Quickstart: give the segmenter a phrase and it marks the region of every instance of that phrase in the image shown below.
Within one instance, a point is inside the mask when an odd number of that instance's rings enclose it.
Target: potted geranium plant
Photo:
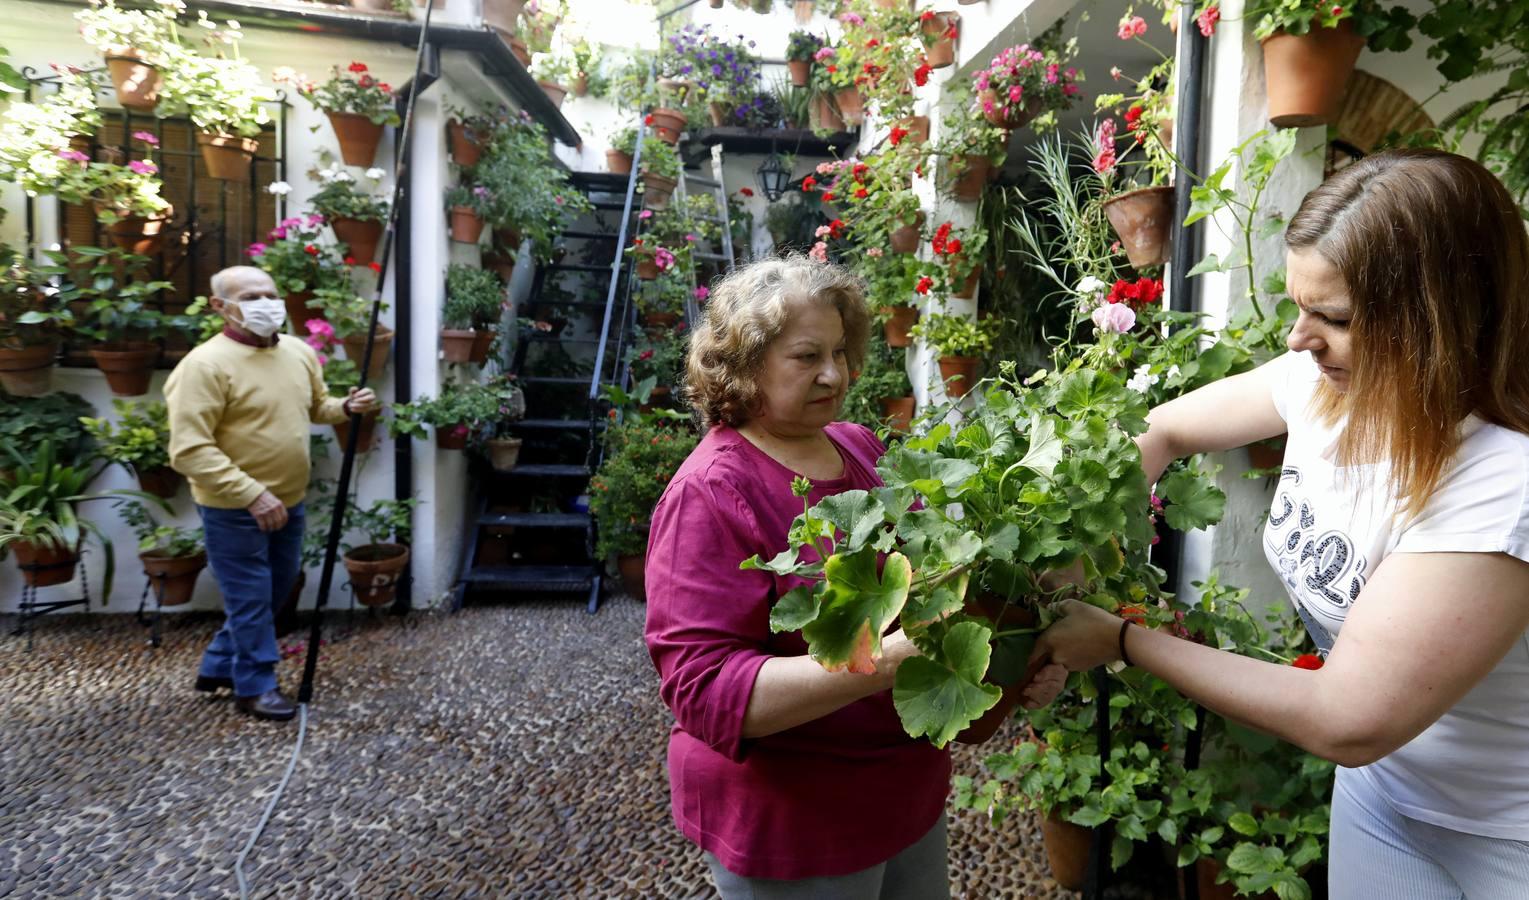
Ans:
[[[605,561],[614,557],[628,591],[640,600],[646,599],[643,584],[643,558],[646,551],[651,514],[668,482],[699,441],[695,433],[683,424],[685,416],[664,409],[647,414],[628,411],[623,419],[611,423],[605,434],[605,456],[590,483],[590,512],[596,523],[596,555]]]
[[[0,389],[18,396],[36,396],[47,393],[61,338],[72,329],[74,318],[67,301],[57,289],[21,255],[0,243],[0,259],[6,267],[0,274]]]
[[[443,309],[443,328],[441,332],[443,358],[446,362],[485,364],[506,302],[505,285],[493,271],[460,264],[452,264],[447,270],[446,297]]]
[[[411,403],[394,405],[390,431],[395,437],[402,435],[424,439],[427,426],[434,429],[437,447],[449,450],[465,449],[470,437],[495,418],[501,405],[502,390],[477,382],[447,382],[436,398],[421,398]]]
[[[898,353],[884,344],[872,341],[863,368],[858,374],[852,373],[853,381],[844,401],[843,418],[874,428],[885,426],[893,432],[906,434],[916,410],[916,402],[911,381],[907,375],[905,354]]]
[[[318,347],[318,341],[338,342],[344,347],[346,358],[359,366],[364,356],[368,330],[371,323],[371,302],[357,293],[349,279],[339,279],[317,287],[307,303],[310,312],[304,324],[310,337],[318,339],[309,343]],[[374,383],[385,371],[395,333],[379,320],[373,340],[373,351],[367,374],[367,380]],[[383,302],[379,307],[379,315],[389,307]]]
[[[877,309],[877,318],[882,324],[884,337],[888,346],[896,348],[908,347],[912,342],[910,331],[918,317],[916,298],[927,294],[934,284],[934,277],[938,271],[932,264],[909,254],[875,256],[863,264],[869,288],[868,295],[880,298],[883,305]]]
[[[493,191],[480,184],[459,183],[448,190],[445,200],[449,215],[449,228],[452,241],[467,244],[476,244],[481,236],[485,223],[484,215],[493,209]]]
[[[955,44],[959,34],[960,15],[956,12],[936,12],[932,10],[926,10],[919,14],[920,37],[924,50],[925,61],[932,68],[936,69],[948,67],[955,62]]]
[[[1170,183],[1175,161],[1171,150],[1173,59],[1168,57],[1137,83],[1134,94],[1104,94],[1095,99],[1097,110],[1122,110],[1129,143],[1123,152],[1119,150],[1117,126],[1112,118],[1103,119],[1095,127],[1092,165],[1106,194],[1111,195],[1102,207],[1126,252],[1131,265],[1138,270],[1167,262],[1170,254],[1173,211],[1173,189]]]
[[[97,443],[101,457],[133,472],[143,490],[165,499],[174,498],[185,478],[170,467],[168,448],[170,436],[167,408],[165,402],[153,401],[136,402],[113,399],[113,407],[118,418],[115,423],[105,417],[82,417],[80,421]]]
[[[635,260],[637,277],[645,281],[653,281],[676,264],[676,254],[653,241],[639,237],[633,239],[633,244],[625,250]]]
[[[368,265],[373,262],[389,211],[389,200],[379,195],[359,188],[356,179],[343,169],[329,167],[318,172],[323,184],[310,200],[314,209],[324,216],[338,240],[347,246],[346,256],[354,260],[356,265]],[[374,190],[386,173],[376,167],[364,173]]]
[[[533,76],[548,98],[556,106],[560,108],[568,92],[568,87],[572,81],[575,67],[574,62],[569,56],[559,52],[543,53],[535,58],[531,67]]]
[[[176,18],[185,6],[178,0],[155,0],[144,9],[128,9],[117,6],[113,0],[92,0],[90,7],[75,13],[83,39],[102,52],[120,104],[130,109],[152,112],[157,106],[165,68],[173,67],[185,54],[176,37]]]
[[[691,283],[689,275],[679,267],[671,267],[656,279],[642,286],[642,292],[635,298],[642,325],[647,328],[670,329],[678,323],[685,309],[686,300],[691,296]]]
[[[637,140],[637,131],[635,127],[628,127],[617,131],[612,135],[610,147],[606,150],[607,169],[612,175],[630,174],[633,163],[633,155]],[[644,153],[649,152],[645,145]],[[655,136],[654,142],[659,142]]]
[[[265,241],[252,244],[246,250],[253,264],[270,275],[287,306],[287,320],[293,334],[302,337],[308,333],[306,323],[315,316],[308,304],[317,289],[349,285],[350,275],[337,248],[319,238],[326,221],[322,215],[312,214],[284,218],[268,233]]]
[[[200,574],[208,563],[202,529],[160,525],[139,501],[127,500],[116,504],[123,518],[138,539],[138,554],[159,607],[169,607],[183,605],[191,600]]]
[[[640,172],[644,187],[643,194],[644,206],[654,210],[660,210],[666,207],[677,185],[681,167],[680,161],[672,146],[660,140],[645,138],[640,164]]]
[[[786,56],[790,79],[793,86],[801,88],[808,87],[812,67],[814,63],[814,55],[823,45],[823,40],[814,33],[806,31],[794,31],[789,35]]]
[[[470,168],[477,165],[483,149],[491,137],[493,130],[493,119],[485,113],[478,113],[448,105],[448,139],[452,161],[461,167]]]
[[[938,227],[930,241],[935,261],[945,267],[950,292],[953,297],[968,299],[974,296],[983,266],[982,262],[988,241],[987,232],[980,228],[956,229],[952,222],[945,222]]]
[[[952,112],[941,120],[941,136],[933,152],[943,160],[937,184],[956,200],[969,202],[978,200],[1007,157],[1008,132],[988,121],[976,106],[969,87],[962,81],[950,87]]]
[[[419,501],[413,498],[401,500],[378,500],[365,507],[353,500],[346,522],[350,529],[361,533],[367,542],[363,544],[344,543],[342,559],[350,578],[353,595],[358,603],[370,607],[384,606],[393,601],[402,572],[409,560],[413,510]]]
[[[1054,125],[1056,111],[1068,109],[1080,90],[1081,73],[1065,64],[1064,58],[1055,51],[1042,51],[1027,44],[1008,47],[992,59],[989,66],[974,73],[974,83],[982,113],[993,125],[1009,130],[1016,130],[1033,122],[1039,130]]]
[[[649,402],[653,405],[664,405],[671,396],[673,386],[683,381],[686,355],[688,346],[688,328],[681,322],[669,327],[655,326],[644,330],[636,339],[628,354],[628,363],[633,383],[640,383],[652,379],[653,386],[649,394]]]
[[[814,131],[825,134],[843,130],[844,126],[857,127],[864,122],[864,99],[856,85],[856,73],[853,68],[853,48],[846,43],[826,44],[815,53],[814,57],[818,64],[811,71],[811,87],[815,95],[812,117],[814,121]]]
[[[364,63],[352,61],[343,72],[336,66],[331,69],[331,77],[321,85],[286,69],[278,70],[277,81],[292,81],[303,96],[327,114],[340,145],[342,159],[349,166],[372,167],[384,126],[398,126],[401,122],[391,85],[374,77]]]
[[[158,177],[159,168],[152,158],[159,141],[151,132],[137,131],[130,137],[143,146],[141,159],[133,159],[124,164],[91,161],[84,153],[74,150],[61,151],[59,155],[76,165],[62,167],[53,186],[48,190],[67,203],[93,204],[99,222],[105,226],[114,243],[127,252],[142,255],[158,254],[162,246],[165,227],[172,213],[171,205],[161,196],[162,183]]]
[[[59,299],[82,306],[75,330],[96,340],[90,352],[117,396],[138,396],[148,392],[151,373],[162,351],[156,340],[181,324],[151,305],[163,291],[174,289],[170,281],[147,279],[148,259],[113,248],[75,247],[68,251],[44,251],[53,264],[40,270],[45,274],[63,279]]]
[[[184,113],[198,129],[197,140],[210,177],[237,182],[248,182],[250,168],[258,147],[258,134],[271,119],[265,104],[275,102],[276,96],[273,90],[264,84],[259,69],[239,56],[238,45],[241,33],[237,22],[230,21],[211,29],[207,43],[215,48],[215,56],[204,56],[191,52],[182,53],[176,63],[165,70],[164,98],[174,114]],[[211,24],[202,11],[200,21],[210,28]]]
[[[975,375],[984,355],[990,353],[997,331],[997,323],[989,319],[973,319],[966,316],[941,313],[933,313],[923,317],[910,331],[911,336],[928,344],[939,356],[938,363],[948,397],[960,398],[969,392],[975,381]]]
[[[533,255],[541,262],[552,261],[560,234],[578,217],[592,211],[593,207],[587,196],[571,184],[568,170],[553,160],[546,130],[522,111],[519,115],[499,122],[474,174],[475,182],[492,186],[491,204],[484,217],[495,230],[496,241],[511,249],[519,248],[523,238],[531,240]]]

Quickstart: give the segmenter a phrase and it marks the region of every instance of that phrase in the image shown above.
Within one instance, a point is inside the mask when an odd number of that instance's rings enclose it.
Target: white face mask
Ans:
[[[286,321],[286,308],[284,302],[278,299],[257,299],[237,302],[241,316],[241,323],[245,329],[262,338],[268,338],[281,329]]]

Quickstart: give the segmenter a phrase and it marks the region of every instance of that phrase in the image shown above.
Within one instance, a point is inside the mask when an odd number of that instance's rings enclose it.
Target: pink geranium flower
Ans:
[[[133,138],[143,142],[152,146],[156,146],[160,143],[158,138],[152,133],[145,131],[137,131],[132,134]]]
[[[1206,37],[1213,36],[1216,25],[1220,18],[1220,11],[1218,6],[1212,5],[1203,11],[1197,18],[1197,24],[1202,35]]]
[[[151,175],[158,172],[158,168],[154,163],[147,161],[134,160],[129,162],[128,166],[131,171],[141,175]]]
[[[1123,41],[1127,41],[1145,34],[1147,30],[1147,24],[1141,16],[1133,16],[1128,19],[1124,18],[1120,21],[1117,33],[1118,38]]]
[[[1106,304],[1095,309],[1090,317],[1099,333],[1113,333],[1122,334],[1131,330],[1136,323],[1136,314],[1128,304]]]

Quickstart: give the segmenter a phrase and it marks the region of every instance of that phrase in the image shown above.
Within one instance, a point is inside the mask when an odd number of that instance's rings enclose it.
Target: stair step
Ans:
[[[512,423],[510,427],[521,429],[556,430],[589,430],[591,426],[590,419],[534,419],[528,418]]]
[[[595,209],[616,210],[624,210],[626,206],[624,201],[592,201],[592,204]],[[634,203],[634,209],[641,208]]]
[[[518,379],[521,384],[580,385],[589,385],[592,376],[549,376],[521,375]]]
[[[506,590],[562,592],[585,591],[592,587],[597,576],[596,568],[592,565],[572,566],[531,566],[494,565],[490,566],[477,566],[464,573],[462,580],[470,584]]]
[[[502,476],[549,478],[576,477],[588,477],[590,473],[589,469],[583,465],[560,464],[526,464],[516,466],[511,470],[495,473]]]
[[[560,232],[561,236],[565,237],[585,239],[594,239],[615,240],[619,235],[607,232],[576,230],[567,230]]]
[[[591,516],[586,513],[488,513],[478,518],[477,524],[485,526],[511,526],[521,528],[585,528],[591,523]]]

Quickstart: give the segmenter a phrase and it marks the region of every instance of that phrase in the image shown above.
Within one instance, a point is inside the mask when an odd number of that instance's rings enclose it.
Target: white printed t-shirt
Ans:
[[[1398,552],[1502,552],[1529,562],[1529,437],[1470,416],[1462,425],[1463,442],[1431,498],[1416,519],[1392,521],[1397,504],[1389,488],[1386,463],[1355,466],[1346,480],[1341,469],[1324,457],[1341,430],[1315,420],[1307,406],[1322,375],[1308,352],[1289,353],[1269,364],[1277,368],[1273,401],[1289,429],[1284,465],[1263,535],[1264,549],[1324,658],[1368,579],[1387,555]],[[1412,741],[1373,764],[1357,769],[1404,815],[1456,831],[1498,838],[1529,840],[1529,635],[1521,635],[1505,658],[1458,703]]]

